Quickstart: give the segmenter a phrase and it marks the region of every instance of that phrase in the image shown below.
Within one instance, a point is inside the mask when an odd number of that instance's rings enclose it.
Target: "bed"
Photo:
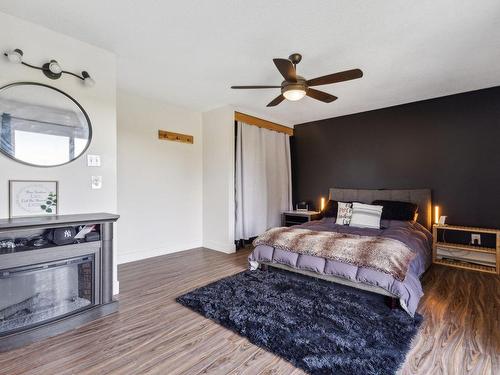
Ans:
[[[416,221],[381,220],[381,229],[359,228],[335,224],[335,218],[324,218],[320,220],[309,222],[296,227],[322,232],[346,233],[362,236],[374,236],[398,241],[404,244],[415,254],[408,267],[404,279],[398,279],[391,275],[371,268],[344,263],[334,260],[290,251],[265,245],[257,245],[249,256],[250,269],[254,270],[264,265],[288,270],[373,292],[397,299],[404,310],[413,316],[423,293],[420,278],[431,264],[432,235],[430,231],[432,223],[432,210],[431,191],[427,189],[381,190],[331,188],[329,192],[329,199],[334,199],[338,201],[353,201],[370,204],[375,200],[385,200],[411,202],[419,206],[418,216]]]

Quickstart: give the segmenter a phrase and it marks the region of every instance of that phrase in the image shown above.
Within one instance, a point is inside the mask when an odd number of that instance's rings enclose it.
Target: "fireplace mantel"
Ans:
[[[73,225],[80,225],[110,222],[114,222],[119,219],[119,215],[107,213],[90,213],[86,214],[60,215],[53,216],[33,217],[26,217],[6,219],[0,219],[0,232],[15,229],[42,228],[52,228]]]
[[[118,311],[118,302],[113,299],[113,223],[119,219],[118,215],[101,213],[5,219],[0,219],[0,239],[25,237],[32,233],[42,233],[50,229],[88,225],[95,225],[100,235],[99,240],[89,242],[81,241],[66,245],[48,244],[38,248],[32,247],[19,247],[0,252],[0,275],[5,285],[11,285],[10,281],[6,282],[7,278],[20,270],[40,268],[42,272],[47,269],[52,270],[49,266],[39,267],[48,264],[57,264],[62,262],[63,266],[75,267],[72,263],[64,261],[80,257],[83,259],[90,258],[92,266],[92,303],[88,306],[60,316],[52,317],[46,321],[36,322],[25,328],[17,328],[13,331],[8,324],[8,331],[0,332],[0,352],[10,350],[32,342],[59,334],[114,312]],[[0,306],[7,304],[9,311],[12,305],[15,310],[20,309],[19,305],[38,298],[38,283],[27,283],[34,286],[35,292],[30,293],[33,297],[24,300],[20,295],[18,301],[12,301],[12,290],[8,299],[5,289],[3,296],[0,290]],[[29,276],[30,272],[23,271],[19,274],[25,273]],[[20,288],[14,288],[14,293]],[[33,309],[29,307],[28,313]],[[19,310],[25,314],[24,310]]]

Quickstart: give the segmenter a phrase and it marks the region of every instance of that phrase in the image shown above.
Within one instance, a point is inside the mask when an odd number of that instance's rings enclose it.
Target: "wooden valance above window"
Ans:
[[[268,129],[274,131],[281,132],[293,136],[293,128],[292,128],[279,124],[262,119],[252,116],[239,112],[234,112],[235,121],[239,121],[247,124],[252,125],[259,127]]]

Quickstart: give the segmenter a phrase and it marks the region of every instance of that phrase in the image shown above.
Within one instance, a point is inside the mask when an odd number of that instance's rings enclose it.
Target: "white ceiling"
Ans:
[[[27,1],[0,0],[0,11],[11,14],[114,52],[118,57],[118,82],[121,89],[200,111],[231,104],[276,121],[293,124],[380,108],[423,99],[500,85],[500,0],[427,0],[343,1],[229,0],[179,0],[175,1],[91,0],[82,1],[48,0]],[[272,57],[285,57],[296,51],[303,54],[303,62],[298,66],[299,74],[310,78],[352,68],[361,68],[364,72],[364,78],[319,88],[340,97],[336,102],[325,104],[306,97],[298,102],[284,102],[276,108],[265,108],[266,104],[280,93],[278,89],[239,91],[228,89],[231,85],[262,84],[280,84],[281,77],[272,62]]]

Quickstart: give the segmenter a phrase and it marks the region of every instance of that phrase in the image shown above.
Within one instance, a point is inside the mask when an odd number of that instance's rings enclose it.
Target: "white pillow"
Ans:
[[[354,202],[352,209],[352,216],[349,225],[355,227],[380,229],[380,223],[383,207],[383,206],[365,204]]]
[[[349,225],[351,219],[352,213],[352,209],[353,203],[338,202],[338,210],[336,220],[336,224],[343,225]]]

